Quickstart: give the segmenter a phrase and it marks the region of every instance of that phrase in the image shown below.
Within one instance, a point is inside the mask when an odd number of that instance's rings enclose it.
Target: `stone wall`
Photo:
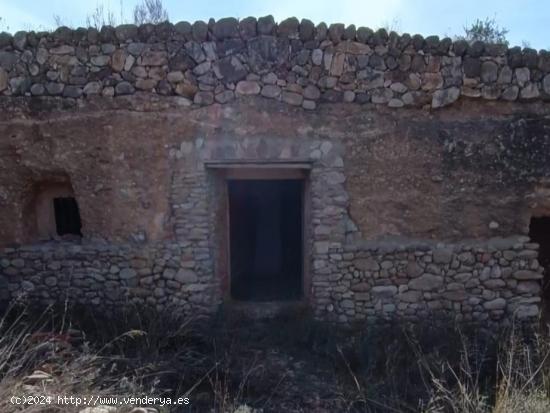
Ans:
[[[487,242],[462,244],[439,244],[407,240],[397,240],[332,248],[328,242],[315,242],[313,277],[310,301],[317,318],[341,323],[390,321],[396,319],[416,322],[430,317],[453,318],[457,321],[501,325],[514,319],[523,320],[538,317],[541,304],[541,282],[543,269],[537,262],[537,244],[530,243],[527,236],[493,239]],[[190,260],[181,260],[190,254],[184,243],[170,243],[144,246],[51,243],[37,246],[4,249],[0,263],[0,301],[16,298],[46,305],[67,302],[105,311],[118,310],[125,306],[133,308],[153,308],[159,311],[176,311],[186,315],[210,314],[216,310],[222,299],[219,280],[209,271],[202,271]]]
[[[364,320],[374,321],[397,319],[417,321],[430,317],[449,317],[461,322],[496,323],[508,322],[513,319],[526,319],[538,316],[541,300],[541,282],[543,269],[537,262],[537,244],[529,243],[529,237],[496,238],[485,242],[453,244],[432,243],[409,240],[396,240],[349,245],[339,249],[319,245],[314,263],[319,273],[313,284],[316,300],[316,310],[320,317],[345,322]]]
[[[72,243],[54,242],[17,248],[7,248],[2,251],[0,262],[0,300],[15,298],[45,305],[69,303],[83,305],[105,311],[119,310],[124,306],[135,308],[149,307],[161,311],[179,311],[185,314],[209,314],[217,309],[218,287],[209,273],[205,274],[200,265],[196,265],[188,258],[190,253],[185,243],[160,243],[143,246],[134,244],[102,245],[95,243],[85,243],[79,246]]]
[[[233,18],[225,18],[218,21],[134,26],[130,25],[72,30],[62,27],[51,33],[19,32],[12,36],[6,33],[0,34],[0,95],[59,96],[76,99],[97,95],[112,97],[144,91],[161,95],[179,95],[181,104],[208,105],[214,103],[226,103],[245,95],[259,95],[311,110],[320,102],[341,102],[372,103],[394,107],[431,105],[434,109],[451,104],[461,96],[491,100],[517,100],[550,99],[550,53],[495,44],[473,43],[429,36],[388,33],[382,29],[374,32],[369,28],[322,23],[316,26],[308,20],[286,19],[278,24],[270,16],[257,19],[249,18],[238,21]]]
[[[305,299],[317,318],[345,323],[400,318],[419,320],[431,314],[487,323],[505,323],[513,317],[535,319],[541,306],[541,275],[536,246],[526,238],[530,217],[550,215],[550,58],[548,52],[403,35],[336,25],[315,27],[308,21],[287,20],[276,25],[271,18],[186,23],[71,30],[62,27],[53,33],[0,34],[0,249],[0,300],[24,296],[44,304],[67,299],[105,309],[131,304],[190,314],[210,314],[229,299],[227,258],[223,238],[227,231],[225,180],[209,162],[307,163],[305,239],[306,260]],[[62,181],[74,190],[82,220],[82,240],[71,243],[57,239],[42,240],[31,228],[35,189]]]

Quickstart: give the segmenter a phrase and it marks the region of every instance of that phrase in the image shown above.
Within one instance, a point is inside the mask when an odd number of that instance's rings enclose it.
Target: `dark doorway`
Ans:
[[[543,299],[547,308],[550,304],[550,217],[533,217],[530,222],[529,233],[531,240],[539,244],[539,249],[538,260],[540,264],[544,269],[543,288]]]
[[[53,198],[56,227],[56,231],[59,236],[67,235],[68,234],[81,236],[81,222],[79,210],[76,200],[72,197]]]
[[[302,204],[303,180],[289,180],[228,180],[230,233],[231,294],[234,299],[248,301],[279,301],[300,299],[302,295],[303,250],[302,241]]]

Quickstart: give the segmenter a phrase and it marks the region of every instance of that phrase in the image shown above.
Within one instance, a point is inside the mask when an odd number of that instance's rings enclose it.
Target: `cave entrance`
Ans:
[[[550,304],[550,217],[533,217],[530,222],[529,233],[531,240],[539,244],[538,260],[540,264],[544,269],[543,286],[543,299],[545,307],[548,309]]]
[[[236,300],[245,301],[287,301],[301,299],[303,292],[303,203],[304,179],[234,179],[228,178],[227,183],[229,206],[230,282],[231,297]]]

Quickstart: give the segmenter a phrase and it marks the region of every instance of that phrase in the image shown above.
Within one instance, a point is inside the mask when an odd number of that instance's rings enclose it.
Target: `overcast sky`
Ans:
[[[330,23],[339,22],[374,28],[390,25],[402,32],[452,36],[463,32],[463,26],[470,24],[477,18],[494,17],[498,24],[509,30],[508,39],[513,46],[527,42],[534,48],[550,48],[550,0],[463,0],[459,1],[431,0],[264,0],[163,0],[172,22],[202,20],[231,16],[239,18],[271,14],[279,21],[287,17],[309,18],[315,23],[323,21]],[[16,31],[21,30],[45,30],[55,27],[54,15],[59,15],[65,24],[73,26],[84,26],[88,14],[99,4],[103,3],[113,11],[116,17],[120,19],[121,2],[123,7],[123,18],[131,20],[133,7],[140,0],[0,0],[0,30]]]

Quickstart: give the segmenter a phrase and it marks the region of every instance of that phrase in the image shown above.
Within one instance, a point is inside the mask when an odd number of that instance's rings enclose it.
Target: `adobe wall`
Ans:
[[[0,35],[0,66],[8,80],[0,98],[0,246],[0,283],[4,299],[22,294],[45,303],[64,300],[68,292],[74,301],[105,308],[133,303],[195,314],[212,312],[227,298],[226,271],[220,264],[220,200],[224,195],[223,181],[206,165],[211,160],[306,161],[310,163],[308,198],[312,206],[307,228],[308,270],[307,301],[318,318],[343,322],[397,318],[418,319],[430,314],[446,314],[465,320],[504,322],[514,316],[536,318],[540,307],[542,269],[536,260],[537,248],[526,236],[531,215],[550,215],[550,112],[548,106],[548,54],[499,47],[385,34],[334,26],[329,30],[290,20],[275,27],[246,19],[237,25],[231,19],[212,24],[141,26],[68,31],[62,28],[50,35],[18,34],[12,38]],[[84,237],[81,242],[40,241],[29,223],[37,184],[63,182],[68,179],[80,206]]]

